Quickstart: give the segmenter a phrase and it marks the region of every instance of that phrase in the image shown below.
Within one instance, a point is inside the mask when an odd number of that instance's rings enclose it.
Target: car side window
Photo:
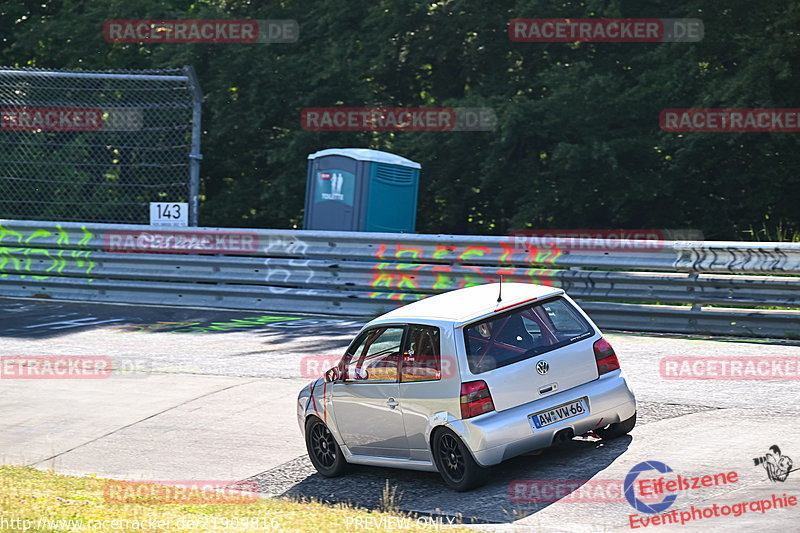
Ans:
[[[401,382],[435,381],[441,379],[441,359],[439,333],[439,329],[431,326],[419,326],[411,325],[409,329],[408,338],[401,362]]]
[[[345,380],[359,382],[376,382],[397,381],[398,364],[404,328],[400,327],[385,327],[370,330],[364,334],[354,348],[350,351],[345,372]]]

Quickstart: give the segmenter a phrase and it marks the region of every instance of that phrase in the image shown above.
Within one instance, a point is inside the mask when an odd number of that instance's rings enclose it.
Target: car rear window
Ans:
[[[556,298],[512,310],[467,326],[464,330],[468,364],[472,373],[477,374],[518,362],[592,336],[594,332],[590,325],[576,309],[565,298]]]

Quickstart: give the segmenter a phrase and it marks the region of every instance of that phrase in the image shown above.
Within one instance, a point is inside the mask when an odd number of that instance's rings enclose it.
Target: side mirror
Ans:
[[[338,380],[339,378],[339,372],[337,367],[334,367],[325,372],[325,381],[328,382],[334,382]]]

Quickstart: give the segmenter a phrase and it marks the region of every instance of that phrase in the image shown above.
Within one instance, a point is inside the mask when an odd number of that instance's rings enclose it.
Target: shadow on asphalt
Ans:
[[[561,446],[544,450],[540,455],[518,457],[491,468],[487,485],[469,492],[459,493],[450,490],[436,473],[363,466],[351,466],[348,474],[338,478],[326,478],[316,473],[306,455],[248,479],[258,483],[260,492],[274,496],[314,499],[329,503],[342,502],[369,509],[379,509],[388,479],[390,489],[396,487],[399,510],[418,514],[460,517],[464,523],[502,523],[518,520],[544,509],[552,503],[526,503],[513,501],[513,489],[518,481],[537,480],[572,480],[580,486],[606,468],[628,449],[633,437],[626,436],[615,440],[591,442],[574,440]]]
[[[263,311],[214,310],[176,307],[135,306],[94,303],[51,301],[40,299],[0,299],[0,337],[25,338],[48,338],[98,328],[110,328],[120,333],[153,333],[218,334],[247,331],[266,336],[279,335],[288,339],[307,336],[310,332],[321,332],[335,328],[337,333],[355,334],[369,318],[300,316],[287,313],[274,313]]]

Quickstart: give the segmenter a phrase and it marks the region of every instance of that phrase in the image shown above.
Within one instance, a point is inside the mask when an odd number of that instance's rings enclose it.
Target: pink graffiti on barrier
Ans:
[[[421,247],[381,244],[374,257],[380,260],[374,267],[375,272],[370,286],[375,289],[384,288],[396,291],[370,293],[371,298],[381,297],[403,302],[420,300],[426,296],[420,292],[431,290],[440,292],[500,281],[500,276],[528,277],[528,282],[552,286],[554,282],[548,278],[553,269],[514,266],[521,264],[555,264],[562,251],[555,245],[540,248],[533,246],[521,250],[510,243],[501,240],[499,251],[488,246],[474,245],[463,247],[452,245],[438,245],[426,258],[426,249]],[[436,279],[427,285],[418,278],[426,271],[432,273]],[[490,259],[494,254],[496,266],[478,266],[473,263]],[[457,264],[468,272],[453,272],[453,255]],[[449,260],[451,264],[435,264]],[[407,258],[409,262],[395,262]],[[535,282],[536,277],[545,279]]]

